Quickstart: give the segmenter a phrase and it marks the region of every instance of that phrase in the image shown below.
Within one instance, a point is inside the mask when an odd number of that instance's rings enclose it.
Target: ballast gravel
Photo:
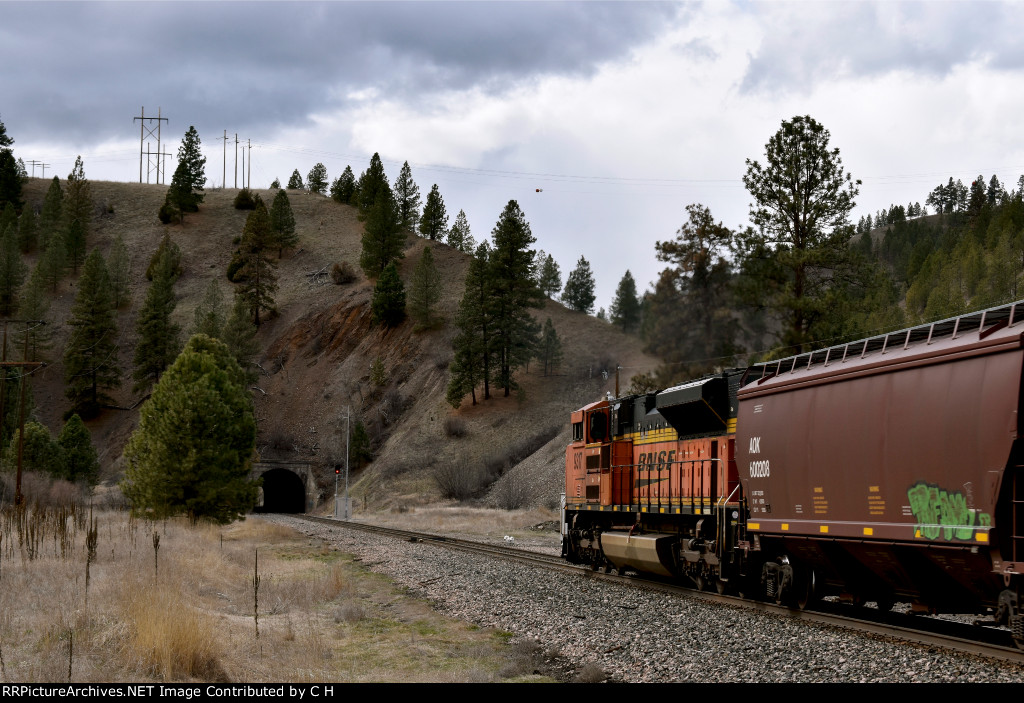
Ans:
[[[265,518],[288,525],[339,550],[356,555],[368,569],[382,573],[432,601],[440,613],[513,633],[518,639],[536,643],[593,680],[598,669],[612,682],[821,682],[825,683],[994,682],[1024,682],[1024,667],[785,618],[752,609],[702,602],[458,552],[436,546],[340,529],[279,515]]]

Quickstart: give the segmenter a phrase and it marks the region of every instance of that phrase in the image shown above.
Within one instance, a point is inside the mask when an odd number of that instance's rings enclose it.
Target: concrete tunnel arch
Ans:
[[[281,463],[262,462],[253,467],[253,478],[262,478],[262,485],[254,512],[297,513],[304,513],[310,508],[315,497],[315,485],[311,486],[313,479],[309,464],[293,462]]]

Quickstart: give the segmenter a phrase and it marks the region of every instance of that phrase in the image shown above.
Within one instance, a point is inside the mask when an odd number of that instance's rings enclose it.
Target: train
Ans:
[[[562,555],[569,561],[608,571],[630,569],[688,581],[695,586],[806,608],[828,596],[889,610],[896,602],[909,603],[914,612],[983,614],[990,623],[1008,626],[1017,645],[1024,648],[1024,411],[1024,301],[1020,301],[742,368],[730,368],[657,392],[601,399],[571,413],[572,439],[566,449],[565,495],[562,513]]]

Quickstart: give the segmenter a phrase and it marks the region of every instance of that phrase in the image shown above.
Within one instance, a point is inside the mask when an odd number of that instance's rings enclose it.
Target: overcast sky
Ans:
[[[174,154],[186,129],[195,124],[203,142],[210,185],[221,186],[225,129],[230,136],[227,183],[234,186],[234,135],[252,143],[252,186],[261,188],[322,161],[332,181],[349,164],[358,175],[378,151],[392,182],[406,159],[423,195],[437,182],[451,218],[464,208],[477,241],[489,234],[508,199],[518,200],[542,249],[554,255],[566,277],[582,254],[591,262],[598,283],[598,306],[607,307],[626,268],[645,289],[663,266],[655,258],[654,242],[672,238],[684,220],[686,204],[701,202],[729,227],[747,225],[750,199],[741,183],[746,158],[764,161],[764,145],[785,119],[808,113],[826,127],[852,177],[863,181],[853,220],[894,203],[922,202],[940,181],[996,175],[1009,187],[1024,173],[1024,5],[1017,3],[768,2],[714,3],[292,2],[77,3],[2,2],[0,11],[0,114],[19,158],[50,163],[47,173],[65,177],[80,153],[90,180],[139,181],[140,111],[169,118],[162,127],[163,149]]]

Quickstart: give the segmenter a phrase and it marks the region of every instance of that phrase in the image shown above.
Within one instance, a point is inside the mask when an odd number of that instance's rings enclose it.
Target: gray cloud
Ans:
[[[1020,5],[971,2],[917,3],[891,3],[829,2],[825,3],[800,3],[793,5],[755,4],[749,9],[758,14],[765,33],[762,43],[751,51],[748,69],[739,87],[744,92],[809,92],[817,83],[836,77],[872,77],[898,70],[940,78],[966,62],[981,61],[1000,69],[1017,70],[1024,68],[1024,56],[1019,39],[1024,28],[1024,16]]]
[[[299,3],[3,3],[0,27],[0,60],[6,68],[0,76],[0,111],[14,138],[96,140],[123,135],[142,104],[155,114],[158,104],[174,121],[168,129],[176,135],[193,123],[218,131],[224,127],[264,131],[283,124],[299,127],[313,111],[344,106],[346,93],[371,87],[386,95],[412,103],[428,101],[437,91],[477,86],[492,92],[504,90],[518,81],[545,74],[586,74],[650,38],[677,12],[677,6],[663,3]]]

